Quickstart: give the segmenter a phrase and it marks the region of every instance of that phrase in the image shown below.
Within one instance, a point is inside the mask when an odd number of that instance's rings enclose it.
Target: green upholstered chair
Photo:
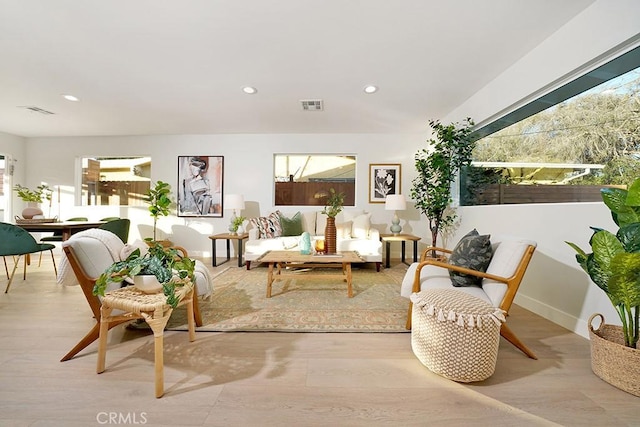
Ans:
[[[42,237],[40,240],[41,244],[43,242],[61,242],[62,240],[62,231],[54,231],[53,235],[49,236]],[[84,217],[73,217],[75,218],[70,218],[65,221],[88,221],[88,218]]]
[[[20,260],[21,256],[48,250],[51,254],[54,267],[54,271],[57,277],[57,270],[53,253],[54,245],[47,243],[38,243],[30,233],[18,226],[12,224],[0,222],[0,254],[4,259],[6,269],[6,256],[13,256],[15,261],[13,269],[8,279],[8,283],[4,293],[7,293],[9,289]],[[24,267],[23,280],[26,279],[27,256],[24,256]]]
[[[63,240],[62,236],[62,231],[56,231],[52,235],[43,237],[40,239],[40,243],[55,242],[62,242]],[[70,218],[65,221],[88,221],[88,218],[84,217],[73,217],[75,218]],[[42,256],[42,252],[40,252],[38,265],[41,265]]]
[[[126,244],[128,240],[129,231],[130,227],[130,219],[117,219],[115,220],[109,221],[101,225],[99,228],[110,231],[115,234]]]
[[[99,220],[102,221],[107,221],[105,222],[113,221],[121,219],[120,217],[106,217]]]

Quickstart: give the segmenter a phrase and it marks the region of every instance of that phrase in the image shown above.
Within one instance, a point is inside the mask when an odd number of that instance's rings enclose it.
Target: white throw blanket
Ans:
[[[95,239],[103,243],[110,253],[114,260],[120,260],[120,254],[123,247],[123,243],[116,235],[109,231],[101,229],[89,229],[72,235],[69,240],[80,238],[88,238]],[[65,254],[63,253],[59,262],[59,266],[57,279],[57,283],[65,285],[77,285],[79,284]],[[69,245],[68,240],[61,243],[63,247]]]
[[[63,246],[68,246],[73,239],[84,238],[95,239],[103,243],[110,253],[113,260],[124,260],[134,249],[140,249],[143,255],[147,250],[147,245],[141,241],[137,241],[132,244],[128,244],[124,245],[120,239],[114,234],[108,231],[100,229],[91,229],[74,234],[69,241],[63,242]],[[196,259],[194,275],[197,295],[207,298],[211,296],[213,291],[213,280],[210,272],[206,265],[200,261]],[[64,252],[59,262],[59,266],[57,282],[64,285],[79,285],[73,271]]]

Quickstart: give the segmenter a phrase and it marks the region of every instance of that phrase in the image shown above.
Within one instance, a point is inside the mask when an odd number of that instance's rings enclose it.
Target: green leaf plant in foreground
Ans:
[[[601,192],[604,203],[610,209],[613,221],[619,226],[619,230],[615,234],[603,229],[592,227],[593,233],[589,242],[592,251],[588,253],[573,243],[567,242],[576,252],[576,260],[597,286],[605,292],[620,317],[626,347],[636,348],[639,336],[640,322],[640,177],[633,182],[628,190],[617,188],[603,188]]]

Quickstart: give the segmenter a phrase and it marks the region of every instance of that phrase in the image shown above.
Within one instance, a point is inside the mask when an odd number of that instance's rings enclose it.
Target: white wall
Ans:
[[[588,226],[600,226],[613,231],[617,229],[610,216],[607,208],[601,203],[568,204],[467,207],[459,209],[462,222],[453,240],[475,226],[480,232],[514,234],[537,240],[538,247],[516,300],[518,304],[584,336],[588,336],[587,321],[592,313],[599,312],[605,315],[607,323],[621,323],[605,295],[576,264],[573,250],[563,242],[572,241],[587,249],[591,232]],[[470,116],[479,124],[484,124],[561,85],[578,69],[589,69],[606,62],[613,51],[624,52],[640,44],[640,3],[636,0],[599,0],[446,117],[444,122],[455,121]]]
[[[0,132],[0,153],[6,157],[10,157],[16,160],[15,164],[14,175],[4,184],[5,194],[4,200],[7,206],[0,206],[0,210],[4,210],[3,214],[0,218],[1,221],[11,222],[15,212],[20,212],[22,209],[22,203],[11,190],[12,186],[18,183],[23,184],[27,163],[25,158],[26,146],[26,139],[21,137]]]
[[[250,217],[273,212],[273,153],[343,153],[357,155],[357,172],[356,207],[372,213],[372,222],[382,231],[387,231],[393,213],[384,210],[384,204],[370,204],[368,195],[369,163],[402,163],[402,193],[407,195],[414,175],[413,155],[420,148],[425,147],[426,135],[380,135],[346,134],[336,135],[287,134],[283,135],[206,135],[34,138],[29,139],[26,155],[29,159],[27,185],[31,186],[43,181],[52,186],[63,186],[62,198],[59,217],[86,216],[93,219],[114,215],[132,218],[131,238],[148,237],[152,220],[146,208],[86,207],[74,207],[72,192],[74,180],[75,159],[84,156],[146,155],[152,157],[152,181],[162,180],[168,182],[176,189],[178,156],[191,155],[224,155],[224,194],[244,194],[247,207],[242,215]],[[173,242],[186,248],[195,255],[210,255],[211,243],[207,236],[227,231],[230,212],[224,212],[224,218],[201,218],[168,217],[159,219],[158,227],[172,236]],[[408,213],[403,218],[412,218],[416,223],[408,231],[419,233],[418,212]],[[224,241],[218,241],[218,253],[224,249]],[[146,230],[139,231],[139,224],[146,225]],[[280,210],[295,212],[294,207]]]

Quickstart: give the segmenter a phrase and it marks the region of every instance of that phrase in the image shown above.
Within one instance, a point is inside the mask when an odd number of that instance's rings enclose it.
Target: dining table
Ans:
[[[16,225],[30,232],[53,232],[58,231],[62,233],[62,240],[64,241],[69,239],[71,235],[77,232],[87,230],[87,229],[98,228],[107,221],[63,221],[61,222],[51,222],[41,223],[35,222],[29,223],[25,222],[21,222]]]

